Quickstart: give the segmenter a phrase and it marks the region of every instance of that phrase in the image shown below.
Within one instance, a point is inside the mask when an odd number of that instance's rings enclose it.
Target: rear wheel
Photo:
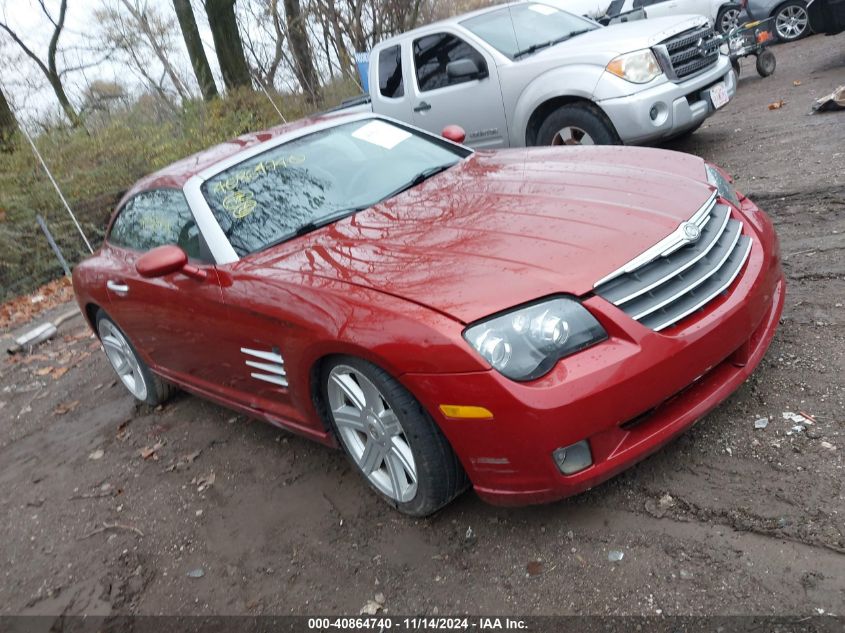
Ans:
[[[541,125],[537,135],[537,145],[611,145],[621,143],[612,125],[603,113],[594,106],[585,104],[569,104],[560,107],[549,114]]]
[[[351,462],[378,494],[401,512],[414,516],[426,516],[443,507],[467,487],[468,482],[465,473],[445,437],[417,400],[399,383],[386,372],[371,363],[352,357],[340,357],[323,367],[321,379],[322,393],[336,436]]]
[[[775,20],[775,29],[778,39],[784,42],[793,41],[800,39],[809,33],[809,19],[805,3],[800,0],[792,0],[780,6],[774,14]]]
[[[98,334],[107,358],[124,387],[139,401],[152,406],[156,406],[166,401],[172,395],[174,388],[168,383],[154,375],[140,357],[121,329],[117,325],[104,311],[100,310],[97,315],[96,322]]]

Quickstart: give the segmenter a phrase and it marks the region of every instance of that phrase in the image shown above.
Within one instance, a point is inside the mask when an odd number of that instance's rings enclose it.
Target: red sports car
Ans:
[[[759,363],[774,334],[786,295],[777,239],[770,220],[715,167],[690,155],[645,148],[583,147],[478,152],[386,118],[357,114],[313,119],[242,137],[186,159],[140,181],[118,205],[102,248],[73,272],[77,299],[122,382],[137,399],[154,405],[166,399],[173,385],[329,445],[340,445],[376,492],[401,511],[418,517],[436,511],[470,485],[490,502],[516,504],[552,501],[588,489],[645,457],[681,433],[736,390]]]

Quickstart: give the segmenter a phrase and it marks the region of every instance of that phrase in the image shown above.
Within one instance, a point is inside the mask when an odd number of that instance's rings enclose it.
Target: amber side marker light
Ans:
[[[455,419],[493,419],[493,413],[484,407],[474,406],[452,405],[441,404],[439,407],[442,413],[447,417]]]

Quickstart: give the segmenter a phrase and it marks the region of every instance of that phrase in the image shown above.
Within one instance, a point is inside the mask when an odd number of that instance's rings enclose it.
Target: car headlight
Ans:
[[[560,297],[516,309],[473,325],[464,331],[464,338],[492,367],[510,379],[517,381],[527,381],[536,379],[551,371],[557,361],[607,338],[607,333],[595,318],[575,299]]]
[[[706,166],[707,178],[709,183],[717,188],[719,195],[733,204],[737,207],[741,206],[738,194],[733,186],[718,168],[708,163]]]
[[[639,84],[646,83],[663,73],[653,52],[649,49],[644,49],[618,56],[609,63],[606,68],[611,73],[630,82]]]

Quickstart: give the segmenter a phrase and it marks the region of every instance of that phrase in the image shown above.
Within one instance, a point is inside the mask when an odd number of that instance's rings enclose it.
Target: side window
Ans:
[[[443,33],[423,37],[414,41],[413,50],[416,75],[417,81],[420,91],[424,92],[477,79],[472,76],[450,77],[446,70],[449,63],[464,59],[472,60],[480,70],[486,69],[486,63],[483,56],[471,46],[459,38],[450,34]]]
[[[401,58],[401,48],[399,44],[385,49],[380,52],[378,61],[379,67],[379,86],[381,95],[388,98],[400,98],[404,96],[403,72]]]
[[[168,244],[175,244],[183,248],[190,258],[201,259],[200,234],[182,191],[162,189],[143,193],[133,198],[122,208],[113,225],[108,240],[111,244],[139,251],[146,251],[156,247]]]

